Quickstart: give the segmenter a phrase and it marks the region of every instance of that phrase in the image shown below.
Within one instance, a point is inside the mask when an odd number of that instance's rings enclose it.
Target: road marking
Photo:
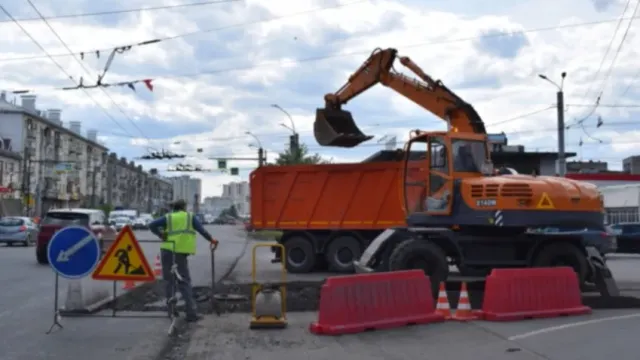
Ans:
[[[535,336],[554,332],[572,328],[607,322],[611,321],[631,319],[640,317],[640,313],[634,313],[632,314],[622,315],[589,320],[571,323],[550,327],[545,328],[533,331],[512,336],[507,339],[510,341],[519,340]]]

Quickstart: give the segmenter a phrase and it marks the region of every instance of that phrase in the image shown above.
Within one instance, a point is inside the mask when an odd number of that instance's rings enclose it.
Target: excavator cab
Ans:
[[[490,174],[493,170],[489,159],[485,136],[477,134],[460,134],[445,132],[436,132],[432,133],[420,133],[412,138],[407,144],[405,150],[404,176],[403,187],[405,211],[408,216],[414,213],[425,213],[436,216],[450,216],[452,212],[452,206],[454,194],[454,180],[463,178],[480,177]]]
[[[338,147],[347,148],[352,148],[360,144],[373,138],[373,136],[364,134],[357,126],[350,112],[348,111],[328,107],[316,110],[316,117],[314,123],[314,135],[317,142],[322,146]]]

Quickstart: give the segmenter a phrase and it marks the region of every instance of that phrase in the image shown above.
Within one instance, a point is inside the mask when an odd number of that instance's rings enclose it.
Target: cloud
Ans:
[[[640,150],[633,137],[638,128],[634,121],[638,108],[591,106],[602,91],[601,105],[640,104],[637,62],[640,40],[632,27],[610,73],[609,66],[629,20],[624,20],[617,35],[613,36],[624,2],[549,0],[522,2],[499,0],[478,5],[428,1],[360,0],[320,1],[250,0],[217,4],[99,16],[50,19],[50,24],[74,52],[84,52],[84,59],[75,60],[42,21],[25,21],[20,24],[51,54],[64,73],[11,21],[1,22],[0,82],[6,90],[35,89],[39,108],[62,108],[63,121],[81,120],[83,129],[96,129],[107,146],[121,156],[134,159],[150,149],[164,148],[190,155],[185,161],[215,168],[215,158],[256,158],[255,140],[247,131],[257,136],[271,159],[286,147],[290,132],[279,124],[290,126],[288,116],[270,105],[278,104],[288,112],[308,149],[339,161],[360,161],[384,146],[377,140],[386,135],[395,136],[399,143],[407,139],[410,129],[445,130],[444,122],[389,88],[377,85],[346,104],[362,130],[376,138],[352,150],[324,149],[313,140],[312,127],[315,109],[324,105],[323,94],[337,91],[375,48],[394,47],[475,107],[492,133],[506,131],[510,142],[547,152],[556,149],[556,89],[536,76],[541,73],[558,82],[561,71],[568,73],[565,85],[566,121],[570,124],[590,114],[582,127],[574,126],[567,131],[567,151],[580,152],[583,158],[602,158],[620,169],[621,159]],[[110,48],[155,39],[167,39],[150,45],[138,46],[115,56],[104,82],[116,82],[152,78],[155,86],[153,93],[138,85],[136,93],[125,87],[79,91],[59,91],[54,88],[74,85],[65,73],[90,84],[104,67]],[[81,13],[175,4],[169,0],[138,0],[117,4],[82,1],[40,0],[36,4],[45,16]],[[258,160],[229,160],[229,165],[242,168],[237,178],[217,172],[196,175],[203,179],[204,195],[219,193],[224,182],[246,178]],[[5,6],[16,18],[37,17],[26,3],[14,2]],[[146,162],[142,166],[164,170],[176,162]],[[597,72],[611,38],[615,39],[601,71]],[[413,77],[398,61],[394,69]],[[597,116],[603,117],[605,124],[596,129]]]
[[[520,50],[529,44],[526,35],[522,33],[515,33],[496,29],[492,29],[484,32],[480,38],[475,43],[479,50],[491,55],[502,58],[510,59],[514,58],[519,54]]]

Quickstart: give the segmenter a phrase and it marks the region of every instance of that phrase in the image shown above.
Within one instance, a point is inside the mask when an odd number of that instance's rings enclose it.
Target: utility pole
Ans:
[[[299,136],[295,128],[295,123],[291,115],[283,108],[277,104],[272,104],[271,107],[275,108],[281,111],[287,116],[289,120],[291,125],[289,126],[284,123],[280,123],[280,125],[290,130],[292,133],[289,144],[290,144],[289,148],[291,154],[296,154],[299,150]]]
[[[258,165],[259,167],[263,166],[266,159],[265,153],[262,147],[259,147],[258,152]]]
[[[22,172],[23,176],[21,189],[22,199],[25,203],[24,210],[24,215],[29,217],[29,203],[31,199],[30,192],[30,153],[29,148],[25,143],[24,151],[23,168]]]
[[[554,85],[557,89],[557,112],[558,150],[557,173],[559,177],[564,177],[566,173],[565,141],[564,105],[564,99],[563,86],[567,73],[562,71],[561,76],[561,81],[560,85],[551,80],[546,76],[542,74],[537,75],[542,79]]]

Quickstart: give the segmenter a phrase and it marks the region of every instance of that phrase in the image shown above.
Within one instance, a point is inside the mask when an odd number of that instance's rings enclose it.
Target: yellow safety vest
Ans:
[[[182,254],[196,254],[196,243],[197,235],[192,223],[193,219],[193,214],[183,211],[166,214],[166,240],[161,244],[160,248]]]

